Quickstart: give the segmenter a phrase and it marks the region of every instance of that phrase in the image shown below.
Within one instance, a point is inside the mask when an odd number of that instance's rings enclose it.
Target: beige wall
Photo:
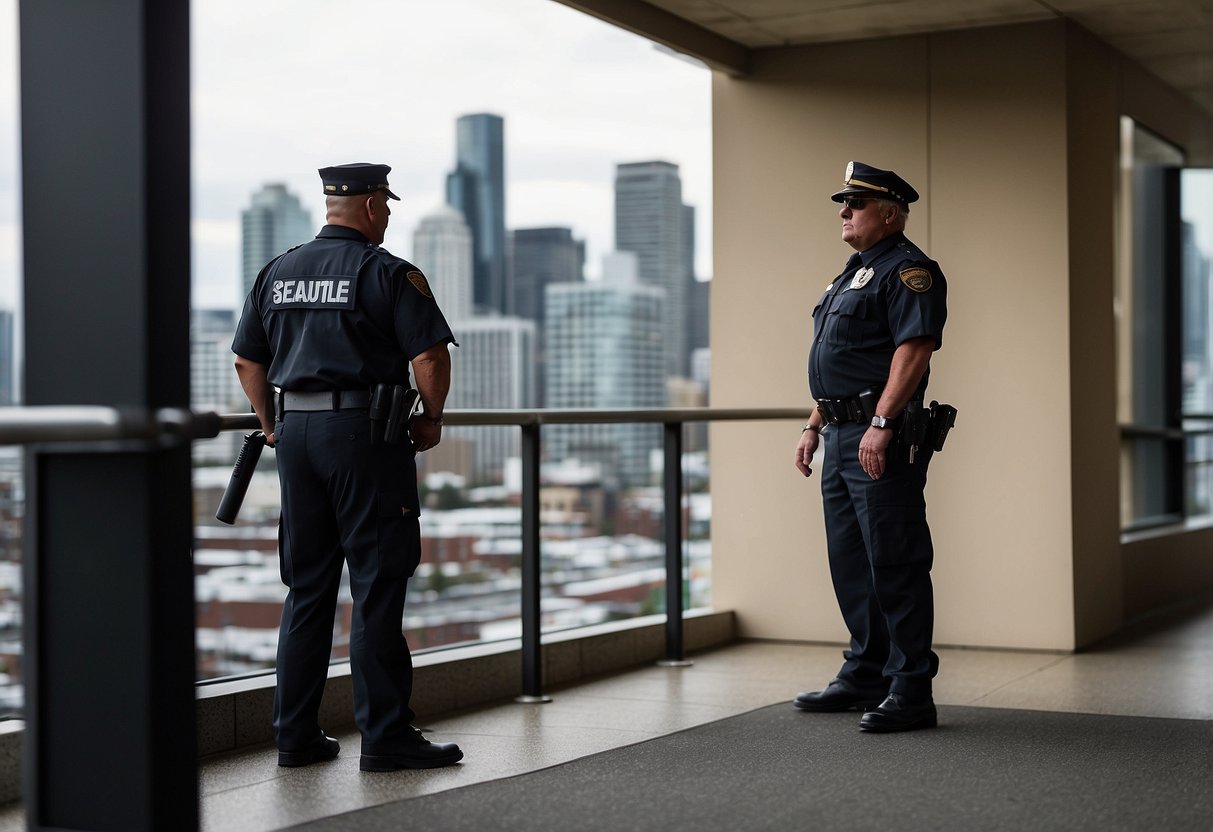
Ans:
[[[906,233],[938,260],[949,279],[949,318],[943,350],[934,357],[930,394],[959,406],[958,427],[932,466],[927,502],[936,545],[937,639],[939,643],[1071,650],[1117,628],[1125,609],[1117,513],[1118,489],[1112,291],[1117,122],[1123,110],[1184,145],[1201,142],[1189,109],[1083,31],[1061,21],[869,42],[758,51],[750,77],[714,77],[715,270],[713,292],[713,405],[811,407],[804,377],[813,306],[851,251],[840,240],[837,206],[829,201],[850,158],[897,170],[923,193]],[[713,428],[714,605],[735,610],[745,636],[838,641],[845,637],[829,585],[818,482],[801,479],[791,464],[796,424],[718,425]]]

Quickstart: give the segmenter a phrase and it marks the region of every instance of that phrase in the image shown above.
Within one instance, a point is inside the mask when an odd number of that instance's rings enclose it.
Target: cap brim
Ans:
[[[394,200],[401,201],[399,197],[392,192],[389,188],[383,187],[382,189],[389,198]]]
[[[883,198],[897,201],[890,194],[872,189],[854,186],[849,186],[835,193],[831,196],[831,200],[840,203],[847,197],[857,195],[869,195],[875,198]]]

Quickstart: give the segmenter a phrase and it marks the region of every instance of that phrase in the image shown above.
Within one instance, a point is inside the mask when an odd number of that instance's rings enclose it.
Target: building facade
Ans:
[[[312,239],[316,232],[309,213],[294,194],[290,193],[283,184],[269,183],[252,195],[249,207],[241,212],[242,250],[242,298],[248,295],[259,272],[268,262],[288,249]]]
[[[662,347],[664,289],[640,283],[635,277],[635,259],[630,254],[604,266],[604,279],[598,282],[550,284],[546,289],[546,332],[549,360],[546,379],[546,406],[553,408],[656,408],[666,406],[665,369]],[[544,431],[544,445],[551,460],[577,458],[585,462],[601,462],[606,478],[624,486],[649,483],[649,451],[660,446],[660,425],[598,424],[552,426]]]
[[[667,375],[686,376],[688,371],[687,328],[687,294],[693,273],[687,253],[693,249],[692,229],[688,227],[688,212],[682,201],[681,182],[677,165],[662,160],[617,164],[615,180],[615,246],[617,250],[636,253],[639,279],[643,283],[661,288],[665,294],[662,331],[665,371]]]
[[[472,317],[473,245],[471,232],[459,211],[449,206],[442,206],[421,219],[414,232],[412,262],[425,273],[435,297],[448,320],[464,320]]]
[[[536,394],[535,365],[536,338],[535,323],[517,318],[501,316],[485,316],[450,322],[460,346],[452,351],[452,384],[446,407],[462,409],[513,409],[534,407]],[[446,429],[447,438],[455,442],[468,442],[472,448],[472,479],[477,482],[499,482],[506,459],[519,455],[519,431],[512,427],[494,427],[451,427]]]
[[[487,312],[506,314],[509,295],[506,261],[504,143],[504,120],[498,115],[483,113],[462,116],[456,122],[456,168],[446,177],[447,202],[462,214],[471,231],[473,240],[473,305]]]

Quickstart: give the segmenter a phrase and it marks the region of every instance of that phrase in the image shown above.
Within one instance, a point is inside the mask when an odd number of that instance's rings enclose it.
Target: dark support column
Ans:
[[[26,404],[113,405],[150,417],[157,408],[189,406],[190,179],[189,138],[189,0],[38,0],[20,4]],[[25,804],[28,827],[34,830],[189,830],[197,828],[190,455],[188,443],[164,440],[33,448],[27,458]]]
[[[523,694],[515,700],[524,703],[548,703],[552,699],[542,693],[541,622],[540,481],[540,424],[528,424],[521,427],[522,496],[521,501],[522,525],[522,549],[521,562],[522,576],[521,599],[522,633],[521,645]]]
[[[664,453],[663,473],[664,510],[663,515],[666,573],[666,658],[658,663],[664,666],[687,666],[692,663],[685,660],[683,640],[683,614],[682,505],[682,422],[671,422],[664,425],[663,449]]]

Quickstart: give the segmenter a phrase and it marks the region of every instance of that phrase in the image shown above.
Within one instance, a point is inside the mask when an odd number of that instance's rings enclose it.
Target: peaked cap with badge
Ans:
[[[894,172],[877,168],[858,161],[850,161],[847,166],[844,177],[844,188],[831,196],[832,201],[841,203],[846,197],[857,196],[891,199],[905,206],[918,200],[920,195],[912,186]]]
[[[397,200],[401,199],[389,189],[387,177],[391,170],[390,166],[383,164],[375,164],[360,162],[327,167],[319,169],[326,196],[357,196],[383,190],[389,199]]]

